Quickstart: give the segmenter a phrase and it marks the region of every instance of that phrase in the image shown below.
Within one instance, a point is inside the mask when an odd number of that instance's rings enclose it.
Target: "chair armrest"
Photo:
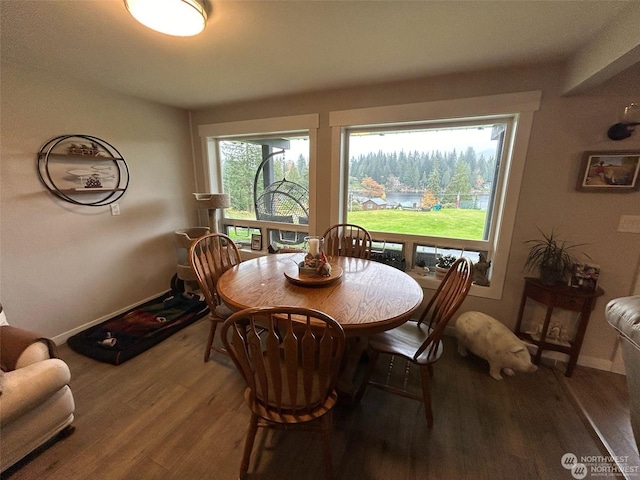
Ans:
[[[50,340],[42,337],[32,332],[19,328],[7,325],[0,327],[0,363],[4,371],[20,368],[38,361],[56,357],[55,352],[55,344]]]
[[[70,372],[66,363],[59,359],[47,359],[10,372],[4,372],[0,377],[0,423],[5,424],[43,402],[56,392],[69,383],[70,379]]]
[[[16,369],[24,368],[26,366],[52,358],[50,354],[50,350],[48,344],[42,340],[38,340],[25,349],[16,361]]]

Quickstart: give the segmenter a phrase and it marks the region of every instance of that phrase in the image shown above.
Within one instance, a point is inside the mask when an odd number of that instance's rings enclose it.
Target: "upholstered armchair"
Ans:
[[[70,371],[65,362],[55,357],[55,344],[50,340],[39,337],[31,332],[8,325],[5,315],[0,304],[0,359],[1,363],[0,382],[0,468],[2,472],[57,435],[71,433],[75,407],[73,396],[68,384],[70,380]]]

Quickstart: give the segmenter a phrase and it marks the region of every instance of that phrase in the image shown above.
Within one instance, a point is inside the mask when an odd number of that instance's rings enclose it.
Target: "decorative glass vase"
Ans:
[[[313,258],[320,258],[323,251],[324,242],[324,238],[320,236],[305,236],[304,239],[305,245],[305,249],[308,255],[310,254]]]
[[[306,254],[304,260],[298,264],[300,273],[311,274],[319,274],[322,266],[326,263],[326,258],[323,251],[323,247],[324,241],[323,237],[315,236],[308,236],[304,238]]]

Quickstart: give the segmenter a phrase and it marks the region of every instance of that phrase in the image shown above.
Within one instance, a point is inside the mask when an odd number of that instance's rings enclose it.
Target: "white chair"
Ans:
[[[51,340],[41,338],[36,334],[9,325],[0,304],[0,359],[2,366],[0,373],[0,465],[2,473],[30,453],[56,436],[60,438],[69,434],[73,431],[72,423],[74,419],[75,404],[72,393],[68,385],[70,381],[70,372],[66,363],[55,357],[55,346]]]

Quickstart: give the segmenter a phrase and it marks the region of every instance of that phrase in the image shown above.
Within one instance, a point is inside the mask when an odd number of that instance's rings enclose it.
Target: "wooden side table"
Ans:
[[[598,287],[594,292],[571,287],[561,283],[553,285],[546,285],[536,278],[526,277],[515,332],[518,337],[538,346],[534,360],[534,364],[539,364],[543,350],[549,350],[556,351],[569,355],[569,361],[565,372],[565,376],[571,376],[579,355],[591,312],[594,308],[597,298],[605,293],[603,289]],[[567,345],[549,340],[547,336],[550,322],[554,309],[560,309],[579,312],[578,323],[574,338],[569,340]],[[521,331],[522,321],[527,299],[531,299],[546,306],[546,315],[542,327],[539,338],[535,338],[532,334]]]

